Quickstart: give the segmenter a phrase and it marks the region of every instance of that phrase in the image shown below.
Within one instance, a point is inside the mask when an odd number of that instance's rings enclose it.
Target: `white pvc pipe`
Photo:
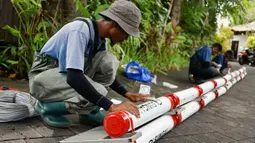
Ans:
[[[223,78],[219,78],[214,80],[217,84],[216,88],[217,88],[226,84],[226,80],[229,81],[231,79],[228,80]],[[231,76],[230,75],[230,77],[231,77]]]
[[[182,106],[183,109],[184,107],[184,110],[180,113],[181,117],[181,120],[178,122],[181,122],[185,120],[192,115],[197,112],[200,108],[200,103],[197,101],[192,101]]]
[[[177,98],[177,102],[174,108],[180,105],[182,105],[198,97],[200,93],[199,90],[199,89],[193,87],[191,88],[177,92],[173,93],[174,94],[169,94],[170,97],[173,96],[176,98]],[[211,82],[210,85],[212,85]]]
[[[140,114],[140,118],[137,118],[133,115],[127,112],[122,111],[118,112],[115,112],[108,114],[104,121],[104,128],[108,135],[112,137],[119,137],[123,135],[127,132],[140,126],[152,120],[177,107],[193,100],[201,96],[205,93],[207,93],[218,86],[221,86],[225,84],[228,79],[229,76],[227,74],[226,79],[221,78],[213,80],[188,89],[171,94],[158,98],[154,101],[152,101],[146,102],[140,105],[138,105],[138,107]],[[243,70],[244,73],[246,71],[242,69],[242,70],[237,71],[231,73],[230,77],[234,77]]]
[[[172,104],[169,98],[163,96],[158,98],[154,101],[149,101],[142,104],[138,105],[138,107],[140,114],[140,118],[137,118],[133,115],[128,112],[121,111],[108,114],[105,120],[104,121],[104,127],[106,132],[112,137],[117,137],[121,136],[127,132],[132,130],[132,128],[135,128],[141,126],[141,125],[150,121],[162,115],[170,110],[172,106]]]
[[[205,106],[215,99],[224,94],[227,92],[227,88],[224,86],[220,87],[215,91],[217,92],[210,92],[207,94],[206,94],[203,96],[201,101],[204,102],[204,106]]]
[[[185,109],[179,114],[175,115],[164,115],[155,120],[136,130],[136,132],[141,132],[142,136],[136,140],[136,143],[152,143],[159,139],[162,136],[168,132],[177,125],[184,121],[186,119],[191,116],[205,106],[218,97],[226,93],[228,87],[228,89],[232,87],[232,82],[229,82],[227,86],[226,87],[224,86],[217,89],[217,92],[210,92],[206,94],[202,97],[201,101],[193,101],[186,104],[181,107],[181,108]],[[238,80],[237,80],[235,81],[240,81]]]
[[[232,77],[231,74],[228,74],[223,77],[228,81],[231,80]]]
[[[135,131],[138,132],[142,132],[142,136],[136,140],[136,143],[153,143],[172,129],[173,129],[175,124],[174,125],[173,117],[168,115],[164,115],[146,125]]]
[[[207,82],[206,82],[202,84],[198,85],[199,87],[203,89],[203,94],[208,92],[215,88],[215,86],[213,82],[211,81]],[[215,81],[215,80],[214,79],[214,81]],[[217,82],[217,84],[218,84],[218,83]],[[224,82],[224,84],[225,84],[225,83]],[[217,85],[216,84],[216,86],[217,86]]]
[[[246,72],[247,71],[243,68],[240,68],[242,69],[233,72],[229,74],[228,74],[222,78],[220,78],[210,81],[207,82],[191,88],[184,90],[171,94],[168,95],[173,98],[178,102],[173,104],[174,108],[189,102],[194,99],[198,97],[203,95],[203,94],[207,93],[213,89],[220,87],[226,84],[226,82],[227,82],[233,78],[239,76],[240,73]]]

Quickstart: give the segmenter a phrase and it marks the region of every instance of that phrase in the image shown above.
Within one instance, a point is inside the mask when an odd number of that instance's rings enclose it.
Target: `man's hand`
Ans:
[[[217,63],[212,61],[211,63],[212,65],[217,67],[218,64]]]
[[[147,95],[143,95],[138,93],[134,93],[128,92],[124,95],[131,101],[134,102],[142,101],[146,101],[146,98],[151,96],[149,94]]]
[[[219,69],[223,66],[214,62],[210,62],[217,68]]]
[[[129,102],[124,102],[120,104],[112,104],[109,110],[111,112],[122,111],[126,111],[134,115],[138,118],[140,117],[140,115],[139,111],[137,107],[134,103],[127,101]]]

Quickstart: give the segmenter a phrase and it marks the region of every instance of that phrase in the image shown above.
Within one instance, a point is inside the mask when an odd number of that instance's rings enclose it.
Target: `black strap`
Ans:
[[[89,49],[90,48],[88,59],[88,63],[87,61],[88,65],[92,66],[90,65],[92,65],[92,60],[96,53],[97,53],[97,49],[99,44],[99,34],[97,25],[96,21],[92,20],[91,19],[94,30],[94,40],[90,39],[92,38],[92,36],[90,28],[90,24],[86,19],[78,17],[79,18],[76,18],[72,21],[79,20],[84,22],[88,25],[89,29],[90,37],[88,44]],[[87,64],[84,65],[87,66]]]
[[[93,57],[94,57],[97,52],[97,51],[99,44],[99,33],[97,24],[95,20],[91,20],[92,22],[95,34],[93,35],[95,36],[94,39],[94,47],[93,52],[91,49]]]

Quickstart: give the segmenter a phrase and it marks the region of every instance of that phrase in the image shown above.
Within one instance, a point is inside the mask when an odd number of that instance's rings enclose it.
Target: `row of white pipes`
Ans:
[[[224,94],[236,83],[242,79],[246,76],[247,72],[243,72],[240,76],[233,77],[227,84],[220,87],[219,87],[214,91],[209,92],[202,96],[200,100],[195,100],[188,103],[180,107],[183,109],[180,113],[173,115],[166,114],[162,116],[142,127],[135,131],[137,132],[141,132],[142,136],[136,140],[136,143],[152,143],[159,139],[162,136],[168,132],[176,126],[197,112],[212,101],[220,96]]]
[[[133,115],[127,112],[121,111],[108,114],[104,121],[104,128],[107,134],[112,137],[116,138],[122,136],[129,131],[133,130],[143,125],[156,118],[158,119],[152,122],[136,131],[152,128],[156,130],[161,126],[167,126],[168,129],[163,130],[161,134],[171,128],[170,121],[167,125],[163,124],[158,125],[154,125],[154,123],[171,118],[173,122],[173,126],[178,124],[185,119],[196,112],[201,108],[206,105],[217,97],[223,94],[227,91],[227,88],[230,88],[237,80],[241,80],[247,73],[246,68],[242,68],[227,75],[223,77],[213,80],[207,82],[188,89],[184,90],[158,98],[156,101],[149,101],[142,104],[138,106],[140,113],[140,118],[137,118]],[[160,116],[182,105],[184,105],[185,109],[182,114],[178,114],[173,116],[168,116],[166,115],[158,118]],[[201,101],[197,102],[192,100],[202,97]],[[138,139],[138,141],[143,139],[145,135],[142,135],[142,138]],[[216,92],[209,92],[216,88]],[[152,127],[147,125],[152,124]]]

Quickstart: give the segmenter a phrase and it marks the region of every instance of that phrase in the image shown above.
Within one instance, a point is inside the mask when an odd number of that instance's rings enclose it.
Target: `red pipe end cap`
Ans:
[[[114,112],[109,114],[108,114],[104,120],[104,128],[106,132],[109,136],[114,137],[116,138],[121,136],[125,134],[129,130],[130,126],[130,120],[128,114],[123,112]]]

